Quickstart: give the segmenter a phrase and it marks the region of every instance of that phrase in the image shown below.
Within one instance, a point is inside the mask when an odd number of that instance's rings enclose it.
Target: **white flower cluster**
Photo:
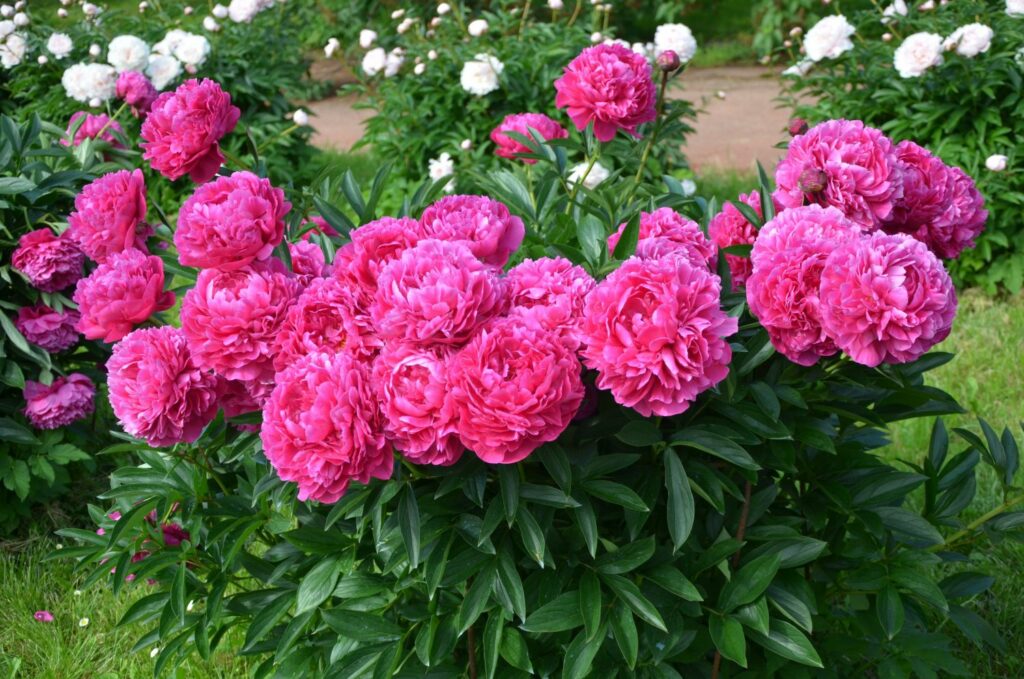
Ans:
[[[398,73],[405,59],[404,52],[401,48],[395,48],[388,52],[381,47],[377,47],[368,51],[364,56],[361,63],[361,67],[366,75],[372,77],[377,75],[383,72],[385,77],[392,77]]]
[[[989,26],[978,23],[971,23],[958,28],[944,40],[943,47],[948,51],[955,50],[957,54],[970,58],[974,57],[989,50],[995,32]]]
[[[685,64],[692,60],[697,50],[697,42],[690,28],[683,24],[663,24],[656,29],[654,37],[654,57],[666,51],[674,51],[679,57],[681,63]]]
[[[428,161],[428,170],[431,180],[436,182],[446,177],[453,176],[455,171],[454,161],[449,153],[443,152],[439,157]],[[455,186],[455,180],[453,179],[446,183],[443,189],[446,193],[453,193]]]
[[[27,52],[28,44],[25,35],[14,30],[19,27],[19,23],[11,19],[2,19],[0,23],[0,64],[5,69],[10,69],[22,62]]]
[[[460,76],[460,83],[464,90],[476,96],[484,96],[500,88],[499,77],[504,69],[504,64],[495,57],[485,54],[476,54],[474,59],[466,62],[463,66]]]
[[[854,47],[851,38],[855,32],[854,28],[843,15],[832,15],[822,19],[813,26],[806,34],[804,42],[804,48],[807,58],[813,62],[818,62],[826,58],[837,58]]]
[[[274,0],[232,0],[226,8],[221,5],[214,6],[213,16],[220,18],[228,18],[237,23],[248,23],[252,21],[257,14],[271,7],[275,4]]]
[[[112,66],[100,63],[77,63],[66,69],[62,76],[62,84],[68,97],[77,101],[93,105],[97,105],[114,97],[116,87],[117,73]]]

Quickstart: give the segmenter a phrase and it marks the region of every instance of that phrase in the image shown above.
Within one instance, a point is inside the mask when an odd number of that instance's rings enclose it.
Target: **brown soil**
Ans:
[[[686,152],[695,171],[720,170],[750,171],[757,159],[768,168],[772,166],[781,153],[774,145],[786,138],[785,129],[790,112],[779,108],[774,99],[781,93],[775,72],[767,68],[739,66],[693,69],[683,76],[682,84],[672,95],[690,100],[700,112],[696,125],[696,131],[688,140]],[[363,123],[372,112],[353,108],[355,97],[336,97],[308,104],[308,108],[315,116],[311,123],[316,130],[312,142],[319,147],[344,151],[350,149],[361,137]],[[343,74],[331,73],[336,78]],[[716,96],[720,91],[724,98]]]

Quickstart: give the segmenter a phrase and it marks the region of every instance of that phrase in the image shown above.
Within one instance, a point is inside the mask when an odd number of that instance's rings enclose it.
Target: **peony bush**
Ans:
[[[1001,641],[969,606],[993,581],[966,563],[979,540],[1019,536],[1018,445],[1010,432],[956,430],[967,449],[955,452],[940,420],[924,458],[896,467],[877,455],[892,421],[961,411],[953,397],[925,384],[925,373],[953,357],[934,351],[955,320],[956,294],[930,232],[905,229],[935,219],[934,204],[956,205],[946,183],[910,180],[924,150],[903,158],[885,134],[858,121],[830,120],[797,134],[774,174],[726,209],[686,195],[671,176],[654,179],[642,164],[590,188],[585,181],[600,156],[620,167],[649,162],[662,128],[664,86],[679,60],[661,60],[658,72],[614,45],[599,45],[565,63],[564,78],[550,93],[566,136],[521,135],[497,117],[493,127],[525,147],[521,154],[500,146],[503,169],[479,177],[483,193],[443,196],[447,177],[419,185],[396,214],[380,215],[377,204],[390,175],[386,166],[364,192],[349,174],[311,187],[279,187],[230,157],[181,206],[172,246],[156,255],[186,283],[177,322],[142,322],[115,345],[107,365],[109,401],[124,433],[115,450],[133,449],[141,461],[114,471],[102,505],[91,510],[103,531],[63,530],[80,544],[58,553],[77,560],[87,582],[147,588],[122,621],[147,627],[136,648],[150,649],[158,676],[193,652],[207,658],[234,625],[246,631],[240,652],[259,656],[258,676],[669,676],[756,673],[845,673],[847,665],[902,676],[963,672],[950,637],[954,630],[999,649]],[[196,127],[169,127],[166,146],[147,149],[149,164],[171,178],[178,149],[197,140],[196,157],[216,157],[218,116],[203,116]],[[1006,501],[974,521],[962,520],[981,460],[997,472]],[[608,67],[618,73],[622,102],[612,107],[587,84]],[[156,117],[200,86],[221,101],[217,83],[191,81],[153,104]],[[122,252],[93,272],[124,265]],[[935,173],[961,177],[944,164]]]

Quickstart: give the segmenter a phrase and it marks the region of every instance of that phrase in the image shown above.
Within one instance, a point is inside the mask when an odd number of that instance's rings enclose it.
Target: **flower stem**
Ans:
[[[221,151],[225,158],[240,169],[244,169],[248,167],[247,164],[243,163],[239,158],[225,148],[221,147]]]
[[[580,188],[584,183],[596,163],[599,154],[595,153],[588,158],[588,164],[584,172],[574,184],[566,210],[565,214],[570,214],[575,205],[577,196]]]
[[[665,103],[665,95],[669,74],[663,71],[660,86],[656,108],[657,116],[654,128],[642,155],[638,169],[634,179],[634,185],[629,197],[631,201],[642,179],[644,170],[651,151],[657,139],[663,122]]]
[[[299,128],[299,125],[294,124],[283,130],[274,136],[266,140],[257,147],[257,152],[262,153],[267,146],[275,142],[279,139],[286,137]]]
[[[95,139],[101,139],[103,135],[117,119],[127,106],[127,102],[123,102],[120,106],[95,136]]]
[[[528,18],[529,14],[531,10],[531,4],[532,0],[526,0],[524,5],[519,28],[518,34],[522,37]]]
[[[1000,505],[986,513],[946,539],[943,543],[930,547],[928,551],[933,552],[938,551],[943,548],[947,549],[977,529],[990,520],[1000,515],[1009,509],[1024,501],[1024,493],[1015,497],[1005,501]]]
[[[567,28],[573,26],[580,13],[582,8],[583,0],[577,0],[575,8],[567,24]]]

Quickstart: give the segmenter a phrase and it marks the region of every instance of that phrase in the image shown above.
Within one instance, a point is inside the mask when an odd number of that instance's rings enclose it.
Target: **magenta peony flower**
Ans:
[[[20,236],[18,248],[11,255],[11,263],[14,269],[25,275],[34,286],[43,292],[56,292],[62,290],[75,283],[81,278],[85,256],[74,242],[64,234],[59,237],[55,236],[48,228],[41,228]]]
[[[518,133],[528,138],[533,138],[531,129],[535,131],[546,141],[568,137],[568,131],[555,121],[543,114],[537,113],[508,114],[499,125],[490,132],[490,138],[496,146],[496,156],[511,159],[518,159],[527,164],[535,164],[537,159],[529,158],[520,158],[519,154],[531,153],[530,149],[520,141],[508,136],[508,132]]]
[[[75,211],[68,216],[69,227],[67,234],[89,258],[101,264],[105,262],[111,254],[134,248],[146,252],[145,240],[153,231],[145,222],[147,209],[145,184],[142,171],[137,169],[133,171],[125,170],[106,174],[86,185],[75,199]]]
[[[307,354],[323,351],[331,353],[345,351],[352,353],[362,360],[372,360],[381,345],[368,316],[359,307],[355,291],[336,278],[315,279],[302,293],[288,310],[275,340],[272,353],[274,369],[281,371],[295,363],[296,359]]]
[[[859,236],[860,228],[835,208],[812,205],[782,211],[760,230],[751,252],[752,272],[746,282],[746,296],[750,310],[766,330],[775,348],[793,362],[807,366],[815,364],[820,357],[834,354],[837,350],[832,338],[822,327],[822,306],[818,293],[822,270],[830,253],[842,244]]]
[[[109,397],[114,412],[126,432],[157,447],[195,441],[218,411],[219,381],[217,377],[202,370],[193,359],[183,331],[169,326],[134,330],[115,346],[111,357],[107,362]]]
[[[368,309],[376,293],[380,276],[385,266],[399,257],[406,250],[416,245],[420,238],[420,225],[415,219],[383,217],[349,232],[351,242],[340,248],[334,262],[333,274],[353,287],[361,304]]]
[[[509,271],[505,279],[509,304],[508,315],[514,317],[530,315],[545,329],[553,330],[569,342],[574,350],[580,343],[579,332],[583,308],[586,297],[597,283],[581,266],[574,266],[569,260],[559,257],[533,260],[527,259]]]
[[[329,274],[330,268],[326,263],[323,251],[314,243],[307,241],[300,241],[288,244],[292,272],[303,287],[307,286],[314,280]]]
[[[298,499],[333,503],[343,496],[352,480],[367,484],[372,478],[390,479],[393,466],[392,450],[384,434],[384,419],[373,392],[369,365],[346,352],[336,353],[318,352],[301,358],[277,377],[277,385],[265,407],[261,436],[265,454],[281,478],[298,484]]]
[[[161,532],[163,539],[164,545],[168,547],[179,547],[182,542],[190,540],[190,533],[182,527],[177,524],[171,523],[164,523],[161,527]]]
[[[72,373],[65,377],[58,377],[49,385],[29,380],[25,382],[23,394],[26,401],[25,415],[32,425],[39,429],[54,429],[68,425],[91,414],[94,409],[95,386],[91,379],[80,373]]]
[[[820,124],[791,140],[786,155],[776,167],[776,182],[778,187],[772,197],[782,208],[794,208],[808,203],[835,207],[866,231],[874,230],[891,217],[895,205],[902,195],[902,178],[893,143],[879,131],[864,125],[861,121],[831,120]]]
[[[444,408],[447,389],[447,365],[452,353],[451,349],[440,347],[422,349],[403,343],[387,345],[373,364],[373,376],[377,394],[384,417],[385,434],[405,457],[414,463],[445,466],[453,464],[460,458],[464,449],[456,431],[451,411]]]
[[[431,240],[422,241],[386,266],[380,276],[380,283],[370,313],[380,335],[386,339],[400,339],[422,346],[434,344],[460,345],[468,341],[481,325],[505,309],[505,297],[502,283],[492,268],[479,261],[463,242]]]
[[[233,380],[222,380],[220,384],[220,399],[219,404],[224,413],[226,419],[262,410],[262,404],[252,395],[248,382]],[[239,430],[259,432],[258,425],[244,424],[246,425],[235,425]]]
[[[583,50],[565,69],[564,75],[556,81],[556,107],[565,108],[577,129],[582,131],[593,122],[594,137],[603,142],[610,141],[619,129],[638,137],[637,126],[656,119],[656,90],[652,77],[651,67],[645,57],[617,44],[601,44]]]
[[[930,224],[926,235],[919,230],[913,235],[927,244],[936,255],[943,258],[950,259],[958,257],[963,250],[974,247],[976,237],[980,235],[985,228],[988,212],[984,207],[984,198],[978,190],[973,179],[958,167],[951,167],[950,172],[953,177],[953,191],[950,205],[942,217]]]
[[[172,181],[186,174],[196,183],[206,182],[214,176],[224,159],[218,144],[219,140],[234,128],[240,116],[240,110],[231,104],[231,97],[215,81],[191,79],[185,82],[174,91],[161,94],[154,102],[149,115],[143,123],[140,134],[143,140],[140,145],[144,150],[144,158],[150,161],[153,168]]]
[[[299,295],[300,283],[286,273],[278,259],[270,263],[231,271],[208,269],[201,272],[194,287],[185,294],[180,314],[183,332],[188,339],[193,358],[198,366],[213,370],[225,378],[247,380],[270,379],[273,375],[274,342],[288,309]]]
[[[138,71],[124,71],[119,74],[116,84],[116,96],[130,106],[135,117],[142,118],[148,114],[159,93],[148,78]]]
[[[78,342],[79,334],[75,327],[79,319],[79,312],[70,308],[60,312],[40,303],[30,307],[21,307],[15,320],[15,326],[28,341],[51,353],[63,351]]]
[[[80,317],[77,327],[88,339],[100,339],[109,343],[119,341],[136,326],[146,321],[154,313],[174,307],[175,297],[173,292],[163,290],[164,282],[163,262],[159,257],[147,255],[133,248],[112,255],[89,276],[78,282],[73,299],[79,307]]]
[[[47,610],[38,610],[33,614],[33,618],[38,622],[51,623],[53,622],[55,618],[51,612]]]
[[[496,267],[503,267],[522,242],[526,229],[519,218],[511,214],[504,204],[483,196],[453,195],[441,199],[426,209],[420,219],[421,237],[464,242],[481,261]]]
[[[713,243],[719,248],[724,249],[731,246],[753,244],[757,236],[757,228],[731,203],[725,203],[722,210],[709,221],[708,233]],[[732,288],[734,292],[744,288],[747,279],[752,271],[752,263],[750,257],[727,254],[725,256],[732,281]],[[763,217],[758,190],[745,194],[740,194],[739,200],[753,209],[758,215]]]
[[[917,359],[948,336],[956,313],[957,300],[952,281],[939,260],[924,244],[908,235],[876,233],[849,241],[835,249],[827,259],[821,278],[820,293],[823,325],[838,346],[858,363],[873,367],[883,363],[906,363]]]
[[[634,257],[629,259],[597,286],[587,299],[583,314],[584,364],[598,371],[597,387],[610,391],[617,402],[644,415],[674,415],[684,412],[700,393],[714,386],[728,375],[731,349],[725,338],[737,332],[737,321],[719,308],[720,280],[703,265],[696,265],[683,256],[646,260]]]
[[[302,234],[302,240],[309,240],[313,234],[323,234],[329,236],[336,237],[341,236],[324,218],[318,215],[312,215],[307,221],[303,223],[301,228],[311,227]]]
[[[462,442],[486,463],[509,464],[522,460],[543,443],[555,440],[566,428],[579,408],[584,394],[580,364],[573,350],[555,331],[544,329],[530,317],[499,319],[483,329],[451,359],[448,378],[449,384],[446,407],[450,410]]]
[[[71,136],[72,130],[80,119],[84,119],[71,140],[62,139],[61,144],[65,146],[78,146],[87,139],[99,139],[110,143],[113,148],[124,148],[123,144],[114,136],[114,131],[124,136],[124,131],[120,124],[105,114],[94,115],[83,111],[78,111],[71,116],[67,128],[67,136]]]
[[[270,257],[275,246],[282,242],[285,227],[284,218],[291,207],[282,190],[273,187],[268,179],[261,178],[250,172],[244,171],[220,177],[210,183],[199,186],[181,207],[174,237],[181,264],[187,266],[233,270]]]
[[[696,266],[705,266],[714,271],[717,261],[717,248],[705,235],[697,223],[681,215],[670,208],[662,207],[650,213],[642,212],[640,218],[636,256],[643,259],[654,259],[667,255],[683,255]],[[620,224],[618,231],[608,236],[607,240],[609,253],[613,252],[628,224]]]

